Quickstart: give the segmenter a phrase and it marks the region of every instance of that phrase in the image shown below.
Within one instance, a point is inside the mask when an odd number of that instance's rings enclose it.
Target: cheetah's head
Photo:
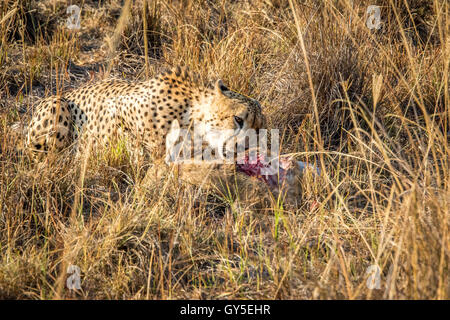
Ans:
[[[213,96],[209,107],[211,115],[209,119],[205,121],[203,138],[209,143],[210,147],[219,150],[231,149],[236,150],[236,144],[230,142],[234,140],[238,145],[243,143],[246,138],[248,142],[249,137],[255,137],[259,130],[266,127],[266,119],[258,101],[228,89],[220,79],[215,84],[213,92]]]

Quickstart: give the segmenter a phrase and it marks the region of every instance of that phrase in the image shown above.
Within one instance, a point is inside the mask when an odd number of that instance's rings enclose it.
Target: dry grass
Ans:
[[[230,299],[448,299],[450,250],[449,217],[450,192],[449,165],[449,88],[450,26],[448,1],[380,0],[383,27],[377,31],[366,28],[366,7],[376,1],[287,1],[281,0],[231,1],[150,1],[144,11],[143,1],[132,1],[127,17],[120,20],[120,1],[71,1],[82,8],[81,31],[69,32],[64,26],[67,1],[10,1],[0,3],[0,211],[0,298],[50,299],[54,298],[133,299]],[[150,173],[151,161],[132,162],[122,140],[101,153],[77,164],[69,153],[35,164],[15,151],[16,140],[9,124],[30,118],[33,103],[42,97],[109,76],[143,80],[169,65],[185,64],[201,74],[204,81],[222,78],[231,88],[261,100],[271,127],[283,129],[284,153],[294,152],[299,160],[316,162],[324,170],[321,179],[305,178],[304,204],[292,211],[278,207],[257,210],[234,199],[184,185],[170,176],[156,177]],[[81,267],[81,290],[76,292],[64,287],[69,264]],[[381,270],[381,289],[368,290],[366,269],[377,264]]]

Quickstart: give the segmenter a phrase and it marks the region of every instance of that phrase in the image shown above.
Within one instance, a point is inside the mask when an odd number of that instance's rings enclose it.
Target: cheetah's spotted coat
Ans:
[[[197,86],[185,69],[177,67],[148,81],[138,82],[130,82],[122,80],[109,80],[85,86],[67,93],[60,97],[50,97],[40,102],[29,126],[27,137],[27,145],[35,151],[46,151],[53,147],[61,149],[75,142],[82,148],[90,138],[93,143],[104,142],[122,129],[129,132],[150,152],[160,154],[165,151],[165,139],[173,121],[177,121],[181,128],[193,129],[193,123],[204,124],[206,137],[208,129],[232,129],[236,131],[263,127],[265,120],[258,102],[230,90],[219,80],[213,89]]]

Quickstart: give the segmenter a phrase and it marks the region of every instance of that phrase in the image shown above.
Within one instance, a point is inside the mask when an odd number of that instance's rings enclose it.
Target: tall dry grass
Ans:
[[[383,26],[379,31],[366,28],[367,10],[372,1],[283,1],[133,1],[128,9],[121,8],[120,1],[71,1],[82,8],[81,31],[68,31],[64,26],[67,1],[4,1],[0,6],[0,120],[0,298],[53,299],[57,298],[158,299],[194,298],[207,299],[449,299],[449,130],[449,6],[447,1],[378,0]],[[293,210],[278,206],[259,210],[230,197],[180,183],[174,176],[158,174],[150,158],[134,161],[123,139],[92,156],[75,162],[70,152],[35,163],[15,150],[18,140],[10,125],[19,120],[25,123],[32,113],[32,104],[42,97],[110,76],[142,80],[170,65],[183,64],[198,72],[205,82],[221,77],[231,88],[260,100],[272,128],[282,129],[283,151],[322,167],[322,177],[305,176],[303,205]],[[78,265],[81,271],[81,291],[68,290],[66,284],[68,265]],[[370,266],[380,269],[380,289],[367,288]]]

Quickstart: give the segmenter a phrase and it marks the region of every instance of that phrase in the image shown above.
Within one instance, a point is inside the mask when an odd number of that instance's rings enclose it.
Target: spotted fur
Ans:
[[[194,123],[203,125],[205,132],[211,129],[228,129],[245,130],[251,128],[258,129],[264,126],[265,118],[257,101],[230,90],[219,79],[213,88],[200,87],[185,68],[178,67],[160,74],[151,80],[139,82],[132,82],[114,79],[88,85],[66,93],[59,97],[55,96],[42,100],[37,107],[29,126],[26,142],[29,148],[36,152],[45,152],[52,149],[61,150],[74,142],[80,150],[91,140],[92,145],[105,143],[110,138],[121,134],[123,130],[128,131],[147,150],[153,154],[162,155],[165,151],[165,140],[173,122],[177,121],[182,128],[192,129]]]

